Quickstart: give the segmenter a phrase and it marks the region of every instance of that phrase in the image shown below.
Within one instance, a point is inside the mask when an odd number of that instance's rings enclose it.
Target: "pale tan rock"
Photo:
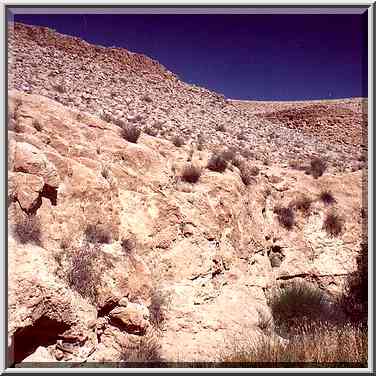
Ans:
[[[47,348],[40,346],[39,346],[35,352],[27,357],[23,360],[23,363],[35,363],[52,362],[56,361],[55,359],[48,350]]]
[[[47,159],[41,151],[35,147],[30,144],[22,142],[18,142],[16,146],[14,165],[15,171],[38,175],[38,176],[42,177],[45,183],[53,187],[58,187],[60,180],[60,178],[56,169],[54,165],[50,162]]]
[[[125,307],[118,307],[110,312],[110,317],[113,319],[120,320],[121,324],[126,332],[136,334],[143,334],[146,330],[148,326],[148,320],[149,314],[147,308],[138,304],[130,303]]]

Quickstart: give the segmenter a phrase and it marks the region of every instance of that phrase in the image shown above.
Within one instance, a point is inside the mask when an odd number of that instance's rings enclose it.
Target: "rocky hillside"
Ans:
[[[233,147],[251,154],[259,161],[270,161],[288,164],[290,160],[298,160],[304,164],[310,157],[319,156],[328,159],[330,170],[337,171],[356,170],[360,168],[365,149],[360,147],[363,132],[368,124],[363,115],[366,111],[363,100],[347,100],[336,102],[334,112],[332,102],[315,102],[296,105],[292,103],[281,112],[281,106],[266,105],[267,111],[256,112],[245,106],[202,88],[184,83],[158,63],[144,56],[116,48],[107,48],[91,45],[77,38],[62,35],[48,28],[34,27],[16,23],[9,29],[9,87],[29,93],[38,94],[51,98],[71,108],[99,116],[116,124],[134,122],[157,135],[170,139],[177,134],[195,142],[201,134],[209,148],[222,147]],[[342,133],[350,136],[337,136]]]
[[[215,361],[230,340],[246,332],[249,337],[260,338],[265,335],[263,324],[270,314],[266,298],[273,287],[297,280],[311,282],[332,297],[340,293],[348,275],[356,269],[356,258],[362,242],[365,217],[362,192],[364,156],[356,143],[360,136],[351,137],[352,142],[330,141],[312,131],[283,123],[284,110],[300,115],[301,107],[285,109],[253,110],[203,89],[185,84],[159,64],[145,57],[122,50],[92,46],[78,39],[61,35],[49,29],[16,24],[10,34],[8,183],[9,221],[9,351],[14,363],[37,361],[72,362],[113,362],[122,359],[137,360],[140,352],[158,356],[165,361]],[[324,157],[327,167],[317,175],[304,169],[290,167],[291,156],[307,165],[314,155]],[[235,146],[240,153],[231,152],[213,163],[214,151]],[[143,129],[139,138],[129,137],[131,129]],[[331,163],[335,160],[341,163],[341,172]],[[351,115],[356,119],[360,112],[354,110]],[[173,136],[182,137],[182,146]]]

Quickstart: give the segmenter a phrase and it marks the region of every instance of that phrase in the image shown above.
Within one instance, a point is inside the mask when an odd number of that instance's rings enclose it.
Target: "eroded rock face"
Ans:
[[[56,88],[57,83],[37,77],[27,91],[11,90],[9,94],[9,116],[13,126],[9,131],[9,241],[9,332],[14,362],[44,360],[89,362],[120,361],[124,351],[136,354],[140,338],[158,337],[160,356],[166,361],[214,361],[230,339],[246,332],[251,337],[260,338],[260,311],[269,314],[266,297],[271,288],[298,279],[310,281],[330,294],[339,294],[347,277],[356,267],[356,257],[362,240],[364,220],[362,216],[362,170],[335,175],[327,172],[318,180],[281,162],[280,154],[268,164],[261,159],[250,159],[259,170],[249,185],[244,185],[239,168],[230,163],[223,174],[205,169],[212,152],[197,149],[195,142],[176,147],[168,140],[142,133],[136,144],[122,138],[119,120],[143,126],[150,123],[171,132],[179,129],[187,139],[198,130],[192,124],[208,129],[208,135],[216,148],[222,148],[246,122],[254,132],[256,141],[264,142],[264,129],[269,129],[270,123],[254,123],[254,118],[214,93],[182,83],[162,67],[141,56],[94,48],[80,42],[60,37],[46,29],[17,26],[13,42],[16,46],[38,34],[42,43],[36,49],[43,47],[43,65],[52,45],[59,46],[58,54],[81,53],[83,46],[93,64],[84,65],[92,75],[98,62],[104,73],[100,81],[92,80],[86,90],[71,93],[73,76]],[[296,208],[294,225],[288,230],[279,222],[275,207],[288,207],[304,193],[312,202],[308,214]],[[120,55],[131,78],[123,78],[142,88],[147,80],[152,80],[150,91],[137,95],[115,89],[121,73],[116,64]],[[334,209],[344,220],[344,230],[333,238],[323,228],[324,217]],[[39,229],[31,233],[38,241],[20,242],[17,231],[23,231],[23,220],[32,215]],[[188,162],[202,169],[196,184],[184,182],[180,174]],[[233,119],[228,134],[214,131],[215,126],[208,119]],[[323,190],[330,190],[336,201],[328,206],[318,197]],[[118,96],[119,100],[110,115],[98,117],[100,110],[111,107]],[[12,82],[19,89],[23,79],[17,70]],[[61,78],[61,69],[51,69],[47,76]],[[109,94],[107,81],[111,76],[115,81]],[[297,142],[302,135],[294,132],[290,142]],[[92,84],[104,90],[99,98]],[[158,96],[153,94],[154,85],[161,85]],[[87,231],[95,227],[96,242]],[[110,66],[110,75],[105,73],[105,66]],[[92,281],[91,289],[81,289]],[[32,73],[26,68],[26,78]],[[311,139],[304,139],[312,147]]]

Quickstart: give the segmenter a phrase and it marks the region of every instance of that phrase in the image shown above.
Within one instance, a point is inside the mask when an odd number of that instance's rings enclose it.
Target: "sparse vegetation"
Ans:
[[[293,334],[303,328],[302,324],[332,321],[334,317],[329,301],[321,290],[304,282],[297,282],[273,292],[269,299],[269,305],[271,309],[274,320],[276,330],[282,335]]]
[[[234,159],[236,155],[236,153],[234,149],[233,148],[229,148],[225,150],[221,153],[222,158],[226,160],[228,162],[232,162]]]
[[[226,128],[224,124],[218,124],[215,128],[216,131],[225,132],[226,132]]]
[[[110,171],[107,165],[102,165],[101,168],[101,174],[104,179],[108,180],[110,177]]]
[[[189,183],[196,183],[199,181],[202,171],[200,168],[195,166],[191,164],[188,165],[183,168],[183,169],[181,177],[182,180]]]
[[[37,245],[41,245],[41,223],[39,218],[35,215],[20,215],[15,218],[16,220],[13,226],[15,236],[21,244],[32,243]]]
[[[328,190],[323,190],[322,192],[321,190],[319,197],[322,202],[326,205],[330,205],[335,203],[336,201],[332,193]]]
[[[97,289],[100,284],[100,274],[96,272],[95,267],[96,261],[98,257],[100,249],[98,245],[85,242],[82,246],[72,251],[70,258],[69,269],[67,275],[69,286],[80,294],[83,298],[89,298],[91,302],[95,302],[97,297]]]
[[[362,324],[363,325],[367,325],[368,315],[368,244],[365,242],[361,242],[360,249],[356,259],[357,265],[357,269],[354,273],[350,274],[346,284],[345,293],[341,302],[342,306],[353,322]]]
[[[121,246],[124,253],[128,255],[132,254],[136,247],[136,241],[132,238],[123,238],[121,242]]]
[[[297,367],[301,368],[308,367],[341,367],[345,368],[352,367],[367,367],[368,349],[368,345],[367,332],[364,328],[348,324],[341,327],[328,324],[320,324],[315,327],[311,327],[307,330],[301,329],[301,335],[291,337],[288,342],[284,342],[275,337],[271,336],[261,338],[257,343],[249,341],[242,345],[234,345],[230,351],[226,351],[221,357],[221,362],[225,362],[227,367],[231,367],[231,363],[236,363],[243,366],[256,367]]]
[[[247,148],[243,148],[240,153],[241,153],[241,154],[245,159],[249,159],[253,157],[254,157],[254,153]]]
[[[289,206],[292,208],[294,208],[301,211],[306,216],[310,214],[312,202],[312,199],[308,197],[309,196],[303,194],[303,195],[295,200],[292,201]]]
[[[155,128],[151,126],[145,126],[143,130],[144,133],[149,135],[155,137],[158,135],[158,129]]]
[[[86,228],[84,234],[87,241],[91,243],[98,243],[107,244],[111,243],[112,240],[111,231],[103,226],[104,225],[98,225],[89,224]]]
[[[213,154],[209,160],[207,166],[208,169],[212,171],[223,173],[226,170],[227,166],[227,162],[223,157],[222,155],[214,154]]]
[[[221,354],[221,362],[247,364],[251,367],[344,367],[353,366],[366,367],[368,358],[367,329],[366,325],[349,322],[340,307],[335,301],[331,301],[321,290],[304,282],[297,282],[277,290],[268,298],[274,322],[274,329],[282,338],[266,333],[266,336],[241,341],[237,340],[230,349]],[[269,328],[267,316],[261,315],[261,328]]]
[[[170,304],[169,299],[167,294],[163,292],[158,288],[154,288],[151,292],[151,303],[149,307],[150,317],[150,321],[153,326],[157,329],[163,329],[165,323],[166,317],[166,312]]]
[[[237,155],[233,158],[232,163],[232,164],[240,170],[243,164],[245,164],[245,162],[243,158],[239,155]]]
[[[197,149],[198,151],[202,151],[204,148],[205,139],[202,133],[201,132],[198,136],[197,141]]]
[[[150,334],[146,334],[148,335],[141,336],[133,345],[128,347],[125,344],[122,348],[120,356],[121,361],[117,364],[119,368],[125,367],[123,368],[129,367],[134,365],[141,366],[144,364],[148,367],[159,367],[163,366],[163,361],[161,357],[160,350],[161,347],[158,341],[158,339]]]
[[[274,213],[276,213],[278,217],[279,223],[284,227],[289,230],[294,226],[295,222],[295,214],[292,208],[288,207],[282,207],[278,206],[274,208]]]
[[[132,143],[137,143],[138,140],[141,134],[141,129],[136,126],[132,126],[128,125],[123,127],[121,133],[121,134],[124,139]]]
[[[334,212],[329,212],[324,219],[323,228],[327,233],[329,235],[333,237],[339,236],[343,231],[344,227],[344,219]]]
[[[243,182],[246,186],[250,185],[251,183],[255,181],[252,169],[252,167],[250,167],[245,164],[243,164],[240,168],[240,175]]]
[[[327,164],[323,159],[316,157],[311,159],[310,166],[307,172],[308,172],[315,178],[317,178],[323,175],[327,168]]]
[[[42,130],[42,127],[39,121],[35,119],[33,119],[33,123],[32,124],[35,129],[39,132],[43,131]]]
[[[172,142],[176,147],[180,147],[184,145],[184,141],[183,137],[179,136],[180,135],[176,135],[172,138]]]

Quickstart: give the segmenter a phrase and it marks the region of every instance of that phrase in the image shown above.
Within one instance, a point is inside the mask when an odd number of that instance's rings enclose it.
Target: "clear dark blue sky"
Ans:
[[[228,98],[268,100],[288,100],[338,98],[367,96],[367,15],[188,15],[98,15],[16,15],[14,21],[50,27],[61,33],[77,36],[91,43],[107,46],[123,47],[131,51],[144,54],[157,60],[185,81],[222,93]]]

